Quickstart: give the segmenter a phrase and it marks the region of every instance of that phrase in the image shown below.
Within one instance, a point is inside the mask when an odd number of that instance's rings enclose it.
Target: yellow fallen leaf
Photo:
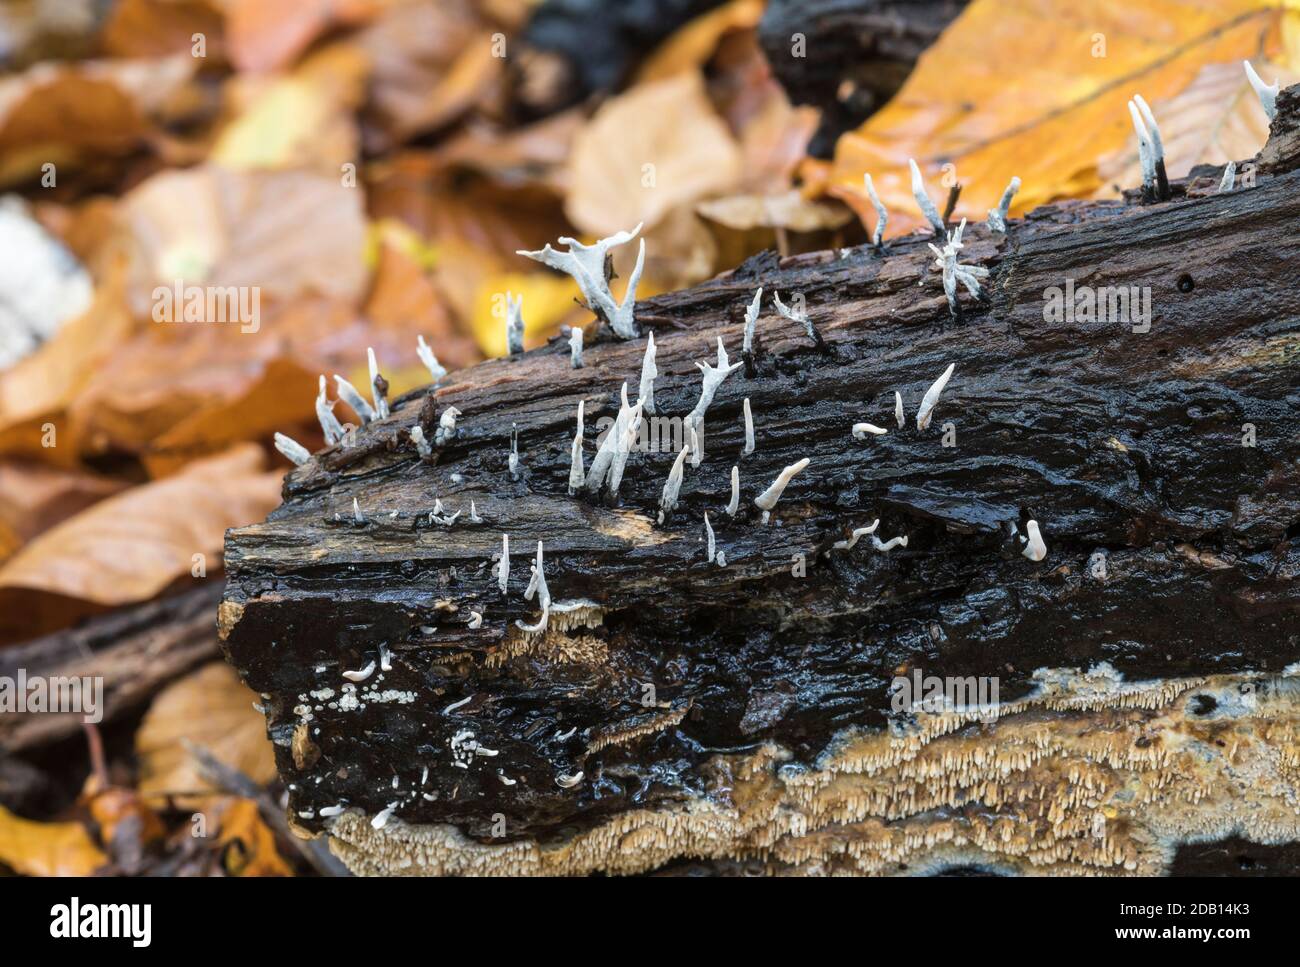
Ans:
[[[211,792],[213,788],[201,776],[184,740],[204,747],[224,764],[238,770],[260,784],[271,781],[276,775],[272,745],[266,735],[265,718],[252,707],[258,698],[224,662],[212,662],[186,676],[156,695],[135,736],[135,750],[140,763],[139,791],[143,794]],[[183,796],[181,801],[192,805],[196,798]]]
[[[220,829],[218,841],[223,847],[223,865],[231,875],[249,877],[293,876],[293,870],[280,855],[276,847],[274,833],[259,814],[257,803],[250,799],[233,797],[224,801],[219,810]]]
[[[709,101],[700,72],[693,69],[654,83],[639,85],[605,103],[574,141],[569,173],[570,188],[564,210],[574,225],[596,237],[634,228],[639,221],[650,228],[678,205],[731,190],[742,177],[741,153],[736,141]]]
[[[1013,175],[1023,182],[1011,211],[1018,214],[1056,199],[1114,194],[1107,176],[1124,171],[1123,155],[1136,158],[1136,141],[1126,102],[1137,92],[1149,102],[1161,126],[1175,131],[1180,122],[1162,105],[1178,106],[1177,98],[1199,81],[1207,65],[1231,65],[1242,78],[1241,59],[1269,59],[1289,69],[1300,68],[1294,39],[1300,8],[1288,0],[1155,0],[1138,5],[1124,0],[1053,0],[1011,5],[993,0],[975,0],[922,57],[912,75],[893,100],[856,131],[843,135],[837,145],[830,192],[854,206],[867,225],[875,221],[862,184],[867,171],[890,212],[890,235],[923,223],[911,194],[907,158],[917,158],[932,198],[942,208],[948,181],[964,185],[955,216],[983,220]],[[1216,157],[1210,149],[1178,155],[1167,165],[1170,177],[1183,176],[1187,162]],[[1259,105],[1243,102],[1242,111],[1259,111]]]
[[[0,862],[22,875],[37,876],[88,876],[108,862],[108,858],[95,844],[84,828],[76,822],[42,823],[22,819],[0,806]]]

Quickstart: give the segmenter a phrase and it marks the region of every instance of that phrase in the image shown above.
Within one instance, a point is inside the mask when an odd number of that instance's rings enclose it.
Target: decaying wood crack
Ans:
[[[1255,186],[1218,194],[1220,168],[1169,183],[1171,201],[1049,205],[997,232],[967,224],[962,259],[990,274],[954,321],[924,235],[782,260],[770,252],[709,283],[638,304],[642,338],[588,340],[582,369],[571,367],[568,340],[452,374],[287,474],[283,505],[265,522],[229,533],[220,627],[227,656],[264,701],[296,824],[333,835],[335,849],[356,872],[648,872],[685,858],[755,861],[765,872],[928,872],[957,863],[1011,872],[1158,873],[1189,839],[1237,836],[1262,844],[1300,840],[1300,433],[1300,315],[1294,293],[1300,254],[1300,87],[1281,92]],[[589,460],[598,427],[619,415],[621,386],[638,386],[649,328],[655,332],[654,408],[660,420],[678,419],[676,440],[630,453],[616,498],[570,487],[575,412],[584,404]],[[718,341],[737,355],[757,287],[800,296],[821,343],[764,303],[747,366],[718,386],[672,511],[657,523],[665,483]],[[956,711],[892,712],[890,683],[917,670],[928,676],[999,679],[1001,704],[990,718]],[[1048,292],[1072,286],[1150,289],[1150,326],[1081,312],[1045,319]],[[784,469],[805,460],[764,522],[754,500]],[[550,607],[544,631],[526,632],[547,609],[524,596],[531,560]],[[913,423],[926,391],[950,365],[954,371],[925,420]],[[881,537],[907,536],[885,553],[877,537],[836,549],[878,519]],[[505,534],[514,550],[503,595],[497,567]],[[726,566],[706,559],[704,512]],[[757,445],[745,453],[744,401],[749,402]],[[422,459],[410,437],[416,427],[436,446]],[[524,458],[513,475],[507,464],[514,431]],[[455,407],[454,434],[439,434],[440,416]],[[734,466],[742,499],[727,515]],[[380,665],[360,682],[342,673]],[[862,421],[887,431],[849,434]]]

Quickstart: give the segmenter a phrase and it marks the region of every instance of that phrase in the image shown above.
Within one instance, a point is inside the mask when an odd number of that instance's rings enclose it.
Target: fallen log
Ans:
[[[563,343],[484,363],[393,402],[392,413],[286,475],[283,504],[264,522],[229,533],[219,627],[227,657],[263,699],[295,823],[325,833],[354,872],[649,872],[695,857],[729,871],[741,859],[769,872],[913,872],[972,866],[1007,872],[1160,872],[1183,843],[1236,835],[1260,844],[1300,840],[1290,796],[1300,724],[1300,435],[1300,316],[1294,308],[1300,88],[1285,91],[1253,186],[1219,193],[1217,169],[1172,183],[1170,201],[1065,203],[1039,209],[1001,233],[966,225],[961,263],[988,269],[980,301],[963,293],[954,319],[924,236],[783,259],[769,252],[706,284],[638,303],[635,317],[656,339],[655,417],[670,438],[702,392],[696,365],[721,343],[736,355],[755,288],[765,291],[753,352],[708,406],[699,467],[686,461],[678,505],[659,522],[662,491],[682,441],[652,436],[629,457],[617,499],[569,490],[576,408],[586,406],[588,462],[599,418],[617,415],[621,385],[638,388],[646,339],[594,341],[576,370]],[[767,307],[772,292],[808,311],[808,330]],[[807,459],[776,502],[756,501],[785,468]],[[522,594],[539,541],[546,592]],[[495,563],[506,534],[513,557],[503,594]],[[744,401],[749,403],[757,446],[745,453]],[[740,508],[728,515],[733,466],[739,468]],[[417,425],[433,449],[423,460],[409,434]],[[451,406],[461,412],[453,434],[437,432]]]

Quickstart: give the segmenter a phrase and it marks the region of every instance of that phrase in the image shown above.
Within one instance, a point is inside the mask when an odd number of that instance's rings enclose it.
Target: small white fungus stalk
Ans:
[[[622,384],[620,395],[620,407],[614,423],[608,430],[596,453],[593,462],[586,475],[586,487],[589,493],[596,494],[605,481],[606,474],[613,462],[632,416],[632,408],[628,402],[627,383]]]
[[[1228,161],[1225,167],[1217,191],[1220,194],[1229,192],[1234,189],[1236,168],[1235,161]]]
[[[796,309],[785,305],[781,300],[778,292],[774,292],[773,297],[774,305],[780,315],[801,325],[808,336],[819,347],[823,345],[822,338],[814,326],[806,311],[802,309]]]
[[[683,479],[685,460],[690,450],[690,446],[684,446],[675,460],[663,489],[660,504],[661,509],[658,517],[659,523],[663,523],[666,518],[675,508]]]
[[[849,539],[837,542],[833,545],[833,549],[840,550],[851,550],[857,543],[861,537],[874,534],[880,522],[877,518],[872,524],[866,527],[854,529]]]
[[[311,458],[311,454],[301,445],[291,438],[283,434],[276,432],[274,436],[274,445],[279,452],[297,466],[301,466],[307,463]]]
[[[571,368],[577,369],[584,367],[583,354],[584,332],[582,328],[577,326],[572,326],[569,332],[569,341],[571,356]]]
[[[352,682],[361,682],[369,679],[376,669],[376,662],[372,659],[368,664],[359,670],[354,671],[348,670],[342,672],[342,676]]]
[[[715,535],[709,519],[707,511],[704,512],[704,524],[706,533],[707,551],[707,560],[710,564],[715,560],[716,552],[716,544]]]
[[[509,539],[508,535],[502,533],[502,549],[500,557],[494,569],[497,577],[500,590],[503,595],[507,593],[508,580],[510,564]]]
[[[359,506],[358,500],[355,496],[353,499],[353,519],[355,524],[362,525],[367,524],[367,519]]]
[[[471,616],[467,626],[471,630],[478,630],[482,626],[483,617],[481,613],[476,611],[470,611]]]
[[[508,356],[524,353],[524,334],[525,326],[522,314],[522,293],[517,299],[510,293],[506,291],[506,316],[505,325]]]
[[[1249,61],[1243,60],[1243,66],[1249,82],[1256,94],[1270,123],[1277,116],[1276,99],[1280,90],[1279,82],[1275,79],[1273,85],[1266,85]]]
[[[364,426],[376,419],[376,413],[371,406],[351,383],[336,373],[335,378],[338,396],[352,408]]]
[[[955,370],[955,364],[950,364],[940,377],[929,387],[923,397],[916,419],[916,424],[918,431],[924,431],[930,424],[934,410],[941,394]]]
[[[478,515],[476,510],[475,501],[471,500],[469,516],[469,521],[476,524],[483,523],[483,519]]]
[[[574,787],[582,781],[584,773],[580,771],[572,775],[564,774],[557,775],[555,779],[557,785],[565,789]]]
[[[456,422],[461,413],[455,406],[449,406],[441,415],[439,419],[439,427],[435,434],[435,444],[440,447],[455,438],[457,432],[456,427]]]
[[[893,538],[887,542],[881,542],[878,537],[872,534],[872,543],[875,550],[879,552],[887,552],[898,546],[906,548],[908,544],[908,537],[905,535]]]
[[[583,485],[585,477],[583,449],[584,423],[584,400],[578,402],[577,426],[571,449],[571,464],[568,489],[571,496],[575,494]]]
[[[655,416],[654,391],[654,381],[658,374],[656,363],[656,350],[653,330],[648,335],[641,373],[639,389],[639,400],[644,408],[644,412]]]
[[[902,430],[905,426],[905,417],[902,397],[900,392],[895,391],[895,417],[898,428]]]
[[[368,347],[367,352],[372,398],[374,405],[374,409],[378,419],[386,419],[390,414],[389,407],[386,396],[386,383],[383,379],[378,367],[377,360],[373,348]]]
[[[320,423],[327,444],[332,445],[339,443],[345,436],[343,427],[333,413],[333,403],[327,399],[326,380],[325,375],[319,375],[319,389],[315,405],[316,414]]]
[[[1138,141],[1144,195],[1159,200],[1167,200],[1170,196],[1164,163],[1163,146],[1158,126],[1149,107],[1139,94],[1128,102],[1130,115]]]
[[[708,407],[712,402],[717,390],[730,373],[741,367],[744,363],[731,364],[721,337],[717,337],[717,365],[713,366],[706,362],[695,362],[702,374],[702,385],[700,398],[694,408],[684,421],[685,425],[698,430],[702,425],[703,418]],[[696,456],[692,465],[698,465],[698,446],[695,446]]]
[[[543,542],[539,540],[538,543],[535,563],[531,567],[531,574],[530,581],[524,593],[525,600],[531,600],[535,593],[538,598],[538,602],[542,609],[541,617],[535,625],[530,626],[517,619],[516,624],[521,630],[531,633],[538,633],[544,631],[547,625],[551,604],[551,596],[544,577],[543,552]]]
[[[606,260],[609,249],[626,243],[636,237],[642,227],[639,223],[631,232],[620,232],[589,245],[585,245],[572,238],[562,237],[557,241],[569,250],[561,253],[548,244],[540,251],[519,250],[517,254],[533,259],[572,276],[577,283],[589,308],[604,317],[617,336],[624,339],[635,338],[638,334],[634,318],[635,293],[644,265],[645,246],[642,238],[636,266],[629,279],[624,301],[620,304],[614,298],[609,288],[606,272]]]
[[[409,432],[410,439],[415,446],[420,457],[427,459],[432,456],[432,448],[425,437],[421,426],[417,423]]]
[[[1011,202],[1021,186],[1021,180],[1017,177],[1012,177],[1000,200],[997,208],[988,210],[987,224],[991,231],[1006,233],[1006,222]]]
[[[731,472],[731,495],[730,500],[725,510],[728,515],[734,517],[739,508],[740,492],[738,467],[733,466]]]
[[[806,467],[809,462],[809,458],[804,458],[795,463],[784,468],[773,483],[761,494],[753,502],[762,511],[764,524],[768,521],[771,511],[775,506],[792,478]]]
[[[957,300],[957,286],[960,282],[974,298],[982,298],[982,292],[978,279],[988,277],[989,271],[982,266],[961,264],[957,261],[957,252],[964,247],[961,240],[966,223],[964,217],[957,228],[948,235],[946,243],[942,250],[931,243],[926,243],[936,257],[934,265],[942,269],[942,283],[951,313],[955,316],[959,314],[959,308]]]
[[[1026,529],[1028,536],[1026,547],[1022,551],[1023,556],[1034,562],[1042,561],[1046,557],[1047,549],[1036,520],[1026,521]]]
[[[417,356],[429,371],[432,379],[435,384],[447,375],[447,369],[441,365],[433,351],[426,343],[422,335],[417,335]]]
[[[926,191],[920,170],[914,159],[908,159],[911,173],[911,187],[912,193],[922,213],[933,228],[936,235],[943,238],[945,231],[945,227],[939,212]]]
[[[872,244],[878,248],[881,246],[888,221],[888,212],[875,190],[871,175],[864,172],[864,186],[877,215],[877,219],[872,238]]]
[[[750,403],[750,399],[747,396],[743,401],[743,409],[745,432],[745,444],[742,453],[746,455],[752,454],[755,449],[755,438],[753,421]]]
[[[519,468],[518,435],[517,424],[512,423],[511,436],[511,449],[508,459],[508,469],[512,477],[517,479]]]
[[[887,430],[869,423],[858,423],[853,425],[852,430],[852,436],[857,440],[862,441],[866,439],[868,435],[883,435],[887,434]]]
[[[745,321],[743,334],[742,353],[747,355],[753,352],[753,339],[755,334],[756,324],[760,314],[761,297],[763,289],[760,285],[751,302],[745,310]]]
[[[609,472],[609,490],[612,495],[617,496],[627,461],[636,443],[640,430],[642,419],[643,403],[639,400],[632,410],[623,434],[616,448]]]

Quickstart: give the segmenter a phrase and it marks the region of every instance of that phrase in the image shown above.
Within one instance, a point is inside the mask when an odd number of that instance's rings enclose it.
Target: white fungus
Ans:
[[[522,314],[522,293],[517,299],[510,293],[506,292],[506,309],[505,328],[507,348],[507,355],[521,354],[524,350],[524,334],[525,326]]]
[[[872,238],[872,244],[878,247],[882,244],[884,234],[888,221],[888,212],[875,190],[871,175],[864,172],[864,186],[877,215],[877,219]]]
[[[731,495],[730,500],[725,509],[728,515],[734,517],[739,508],[740,491],[738,467],[733,465],[731,472]]]
[[[382,387],[383,383],[373,348],[368,347],[367,352],[370,381],[374,409],[378,419],[386,419],[390,413],[385,391]]]
[[[361,669],[356,671],[345,671],[341,673],[343,677],[353,682],[360,682],[365,681],[371,677],[376,669],[376,662],[372,659],[368,664]]]
[[[1276,99],[1280,90],[1279,82],[1275,79],[1273,85],[1266,85],[1249,61],[1243,60],[1243,66],[1249,82],[1256,94],[1269,121],[1273,120],[1277,116]]]
[[[784,468],[773,483],[761,494],[753,502],[762,511],[764,524],[768,521],[771,511],[775,506],[791,479],[808,465],[810,459],[804,458],[795,463]]]
[[[333,413],[333,403],[328,400],[325,375],[320,375],[319,380],[319,389],[315,405],[316,414],[322,429],[326,443],[330,445],[338,444],[344,437],[343,427]]]
[[[274,436],[274,445],[279,452],[297,466],[301,466],[307,463],[311,457],[310,453],[301,445],[291,438],[283,434],[276,432]]]
[[[656,351],[653,330],[648,335],[641,373],[639,389],[639,401],[644,407],[644,412],[651,415],[655,415],[654,394],[654,381],[658,374],[656,363]]]
[[[861,537],[874,534],[880,522],[877,518],[871,525],[853,530],[850,539],[837,542],[832,547],[837,550],[851,550],[857,543]]]
[[[609,249],[626,243],[636,237],[642,227],[639,223],[631,232],[620,232],[589,245],[585,245],[572,238],[562,237],[557,241],[569,250],[561,253],[548,244],[542,250],[534,251],[521,250],[516,253],[540,262],[572,276],[577,283],[589,308],[603,317],[619,338],[632,339],[638,335],[634,317],[635,293],[644,266],[645,244],[642,238],[635,267],[629,278],[626,293],[622,304],[617,302],[610,291],[606,271],[606,259]]]
[[[916,424],[918,431],[924,431],[930,424],[934,410],[941,394],[954,372],[955,364],[950,364],[940,377],[929,387],[923,397],[916,419]]]
[[[447,375],[447,369],[441,365],[433,351],[427,344],[422,335],[417,335],[417,356],[429,371],[432,379],[435,384]]]
[[[746,354],[752,353],[752,346],[757,321],[760,314],[760,306],[763,289],[760,285],[745,312],[745,321],[743,335],[742,352]]]
[[[911,173],[911,187],[912,193],[921,211],[938,236],[942,237],[945,232],[944,223],[935,205],[927,194],[920,170],[914,159],[909,159],[909,165]]]
[[[750,399],[747,396],[743,401],[743,410],[745,434],[745,444],[742,453],[745,455],[753,454],[755,447],[755,438],[753,421],[750,403]]]
[[[376,412],[352,384],[341,376],[336,374],[334,378],[336,382],[336,389],[340,398],[352,408],[359,418],[363,426],[367,425],[376,418]]]
[[[1017,177],[1012,177],[1000,200],[997,208],[988,210],[987,217],[987,224],[991,231],[1006,233],[1006,222],[1011,202],[1021,186],[1021,180]]]
[[[1046,557],[1047,549],[1036,520],[1026,521],[1026,529],[1028,536],[1026,546],[1022,551],[1023,556],[1034,562],[1042,561]],[[1022,541],[1027,540],[1022,537]]]
[[[853,425],[852,430],[852,436],[857,440],[862,441],[866,439],[868,435],[883,435],[887,434],[887,430],[870,423],[858,423]]]

